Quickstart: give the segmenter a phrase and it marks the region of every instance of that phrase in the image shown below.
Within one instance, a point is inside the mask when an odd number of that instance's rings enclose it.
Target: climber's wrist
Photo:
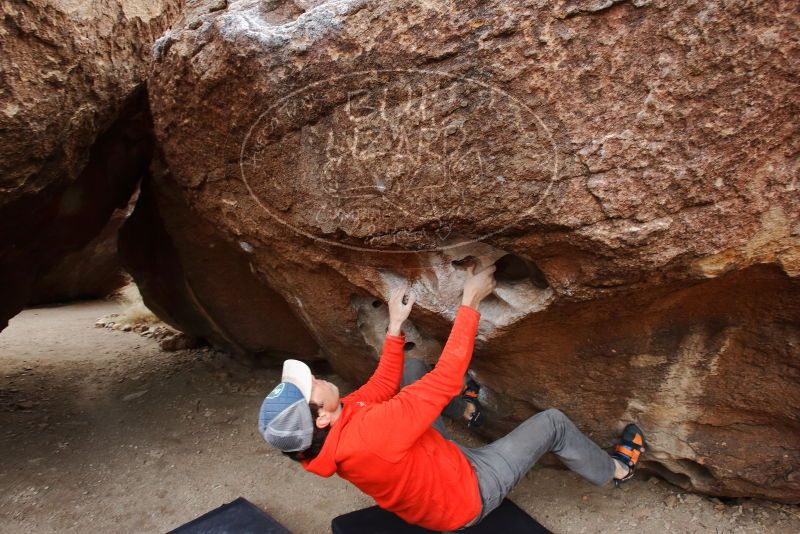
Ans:
[[[403,321],[391,320],[387,329],[387,334],[395,336],[400,336],[402,333],[402,327]]]

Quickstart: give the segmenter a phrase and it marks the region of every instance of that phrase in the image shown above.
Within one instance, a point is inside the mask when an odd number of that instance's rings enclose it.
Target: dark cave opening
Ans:
[[[528,281],[536,287],[540,289],[545,289],[550,286],[544,274],[534,262],[513,254],[506,254],[495,262],[496,269],[495,274],[495,278],[498,283],[505,282],[515,282]]]

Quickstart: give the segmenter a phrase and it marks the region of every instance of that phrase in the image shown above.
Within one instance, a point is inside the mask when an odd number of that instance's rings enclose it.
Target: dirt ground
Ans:
[[[0,533],[110,532],[117,533],[165,532],[241,495],[248,498],[297,534],[330,532],[329,523],[334,516],[371,505],[372,501],[340,478],[317,478],[267,446],[256,431],[256,419],[260,403],[279,377],[279,369],[250,370],[209,349],[165,353],[154,341],[134,334],[93,327],[96,319],[119,310],[115,303],[91,302],[58,307],[30,309],[15,317],[0,338]],[[511,495],[512,500],[556,533],[637,532],[723,533],[732,532],[800,533],[800,507],[750,500],[729,503],[690,494],[657,479],[635,480],[620,489],[594,487],[566,470],[543,468],[533,470]],[[456,423],[452,427],[462,441],[479,443]],[[336,376],[330,377],[345,392],[352,388]]]

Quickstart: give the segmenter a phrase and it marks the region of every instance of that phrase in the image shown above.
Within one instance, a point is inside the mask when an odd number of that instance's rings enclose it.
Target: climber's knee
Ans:
[[[543,412],[551,424],[558,439],[562,436],[566,427],[569,422],[569,420],[564,413],[557,409],[552,408],[546,410]]]
[[[567,418],[565,414],[559,410],[554,408],[550,408],[543,412],[549,419],[555,422],[558,421],[562,421]]]

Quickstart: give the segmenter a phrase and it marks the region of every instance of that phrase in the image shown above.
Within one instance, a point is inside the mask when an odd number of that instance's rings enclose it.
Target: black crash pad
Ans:
[[[332,522],[332,534],[427,534],[435,532],[414,525],[410,525],[392,513],[384,510],[376,506],[337,516]],[[504,499],[500,506],[492,512],[478,524],[458,532],[466,534],[551,534],[549,531],[508,499]]]
[[[291,532],[264,512],[245,499],[241,497],[233,501],[209,512],[170,532],[169,534],[291,534]]]

